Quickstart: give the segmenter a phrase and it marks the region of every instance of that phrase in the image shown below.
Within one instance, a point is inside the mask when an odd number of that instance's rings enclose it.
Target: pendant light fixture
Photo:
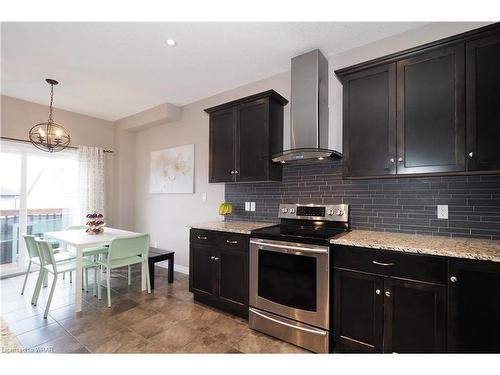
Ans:
[[[50,98],[49,117],[47,122],[39,123],[32,127],[29,132],[29,138],[31,143],[37,148],[43,151],[52,153],[60,151],[66,148],[70,143],[70,137],[68,131],[62,126],[53,121],[53,86],[58,84],[58,81],[51,79],[46,79],[46,81],[50,86]]]

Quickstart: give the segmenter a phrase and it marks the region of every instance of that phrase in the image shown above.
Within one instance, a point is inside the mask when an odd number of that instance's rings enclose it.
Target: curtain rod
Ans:
[[[0,136],[1,139],[9,140],[13,141],[17,141],[22,142],[31,143],[29,140],[25,140],[21,139],[8,137]],[[114,153],[114,151],[112,150],[106,150],[106,149],[102,151],[105,153]],[[67,146],[67,148],[76,149],[79,147],[73,146]]]

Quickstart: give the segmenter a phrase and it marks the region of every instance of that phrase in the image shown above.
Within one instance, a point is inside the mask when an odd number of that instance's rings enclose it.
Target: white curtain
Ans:
[[[81,201],[80,205],[83,222],[87,213],[102,213],[104,216],[105,210],[105,166],[104,149],[96,147],[84,146],[78,146],[79,172],[79,193]]]

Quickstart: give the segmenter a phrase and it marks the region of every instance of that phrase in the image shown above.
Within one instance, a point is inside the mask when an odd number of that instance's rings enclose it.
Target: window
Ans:
[[[2,276],[21,272],[25,269],[26,261],[25,247],[20,235],[24,233],[40,236],[45,232],[61,230],[70,225],[82,222],[79,218],[78,199],[78,171],[77,152],[73,150],[66,150],[53,154],[45,153],[36,149],[29,144],[14,142],[2,141],[0,155],[0,271]]]

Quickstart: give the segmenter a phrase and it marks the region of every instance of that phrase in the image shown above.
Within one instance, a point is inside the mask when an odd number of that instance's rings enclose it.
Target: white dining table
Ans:
[[[69,246],[73,247],[76,252],[75,298],[75,311],[79,313],[82,309],[82,282],[83,270],[82,265],[83,261],[83,250],[87,248],[108,245],[114,238],[138,235],[139,233],[117,229],[105,227],[103,233],[99,234],[87,234],[84,229],[60,231],[48,232],[44,233],[44,237],[60,242],[64,250]],[[143,261],[142,274],[142,291],[146,290],[146,265]]]

